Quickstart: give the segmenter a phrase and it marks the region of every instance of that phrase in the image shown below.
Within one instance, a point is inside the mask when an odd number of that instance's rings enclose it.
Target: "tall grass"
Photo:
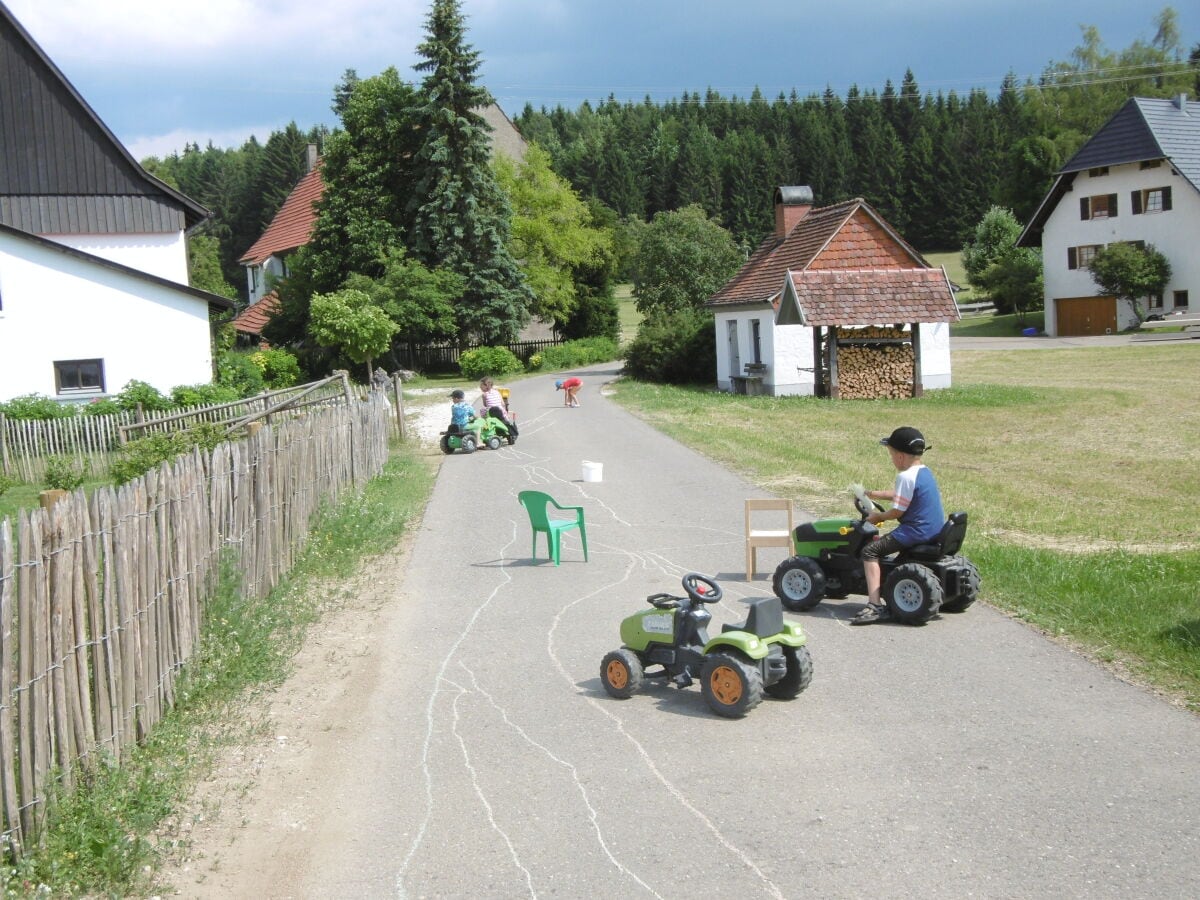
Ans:
[[[1188,344],[1054,350],[954,352],[954,388],[903,401],[833,401],[810,398],[742,397],[703,390],[621,382],[615,398],[656,426],[769,490],[819,515],[844,514],[851,508],[846,486],[854,482],[889,488],[893,474],[877,440],[899,424],[919,426],[934,447],[925,459],[937,475],[948,508],[968,510],[972,519],[965,549],[984,574],[983,598],[1054,633],[1067,635],[1106,658],[1117,660],[1200,711],[1200,546],[1193,519],[1200,500],[1195,461],[1200,439],[1200,406],[1194,402],[1195,373],[1200,370],[1200,348]]]

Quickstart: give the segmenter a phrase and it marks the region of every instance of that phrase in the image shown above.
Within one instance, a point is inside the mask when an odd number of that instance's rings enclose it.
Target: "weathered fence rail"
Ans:
[[[448,344],[440,345],[418,344],[407,344],[393,348],[393,356],[400,366],[419,371],[451,371],[457,368],[459,359],[462,353],[485,345],[466,345]],[[528,363],[530,358],[536,353],[563,343],[562,339],[556,338],[509,343],[506,347],[524,363]]]
[[[262,428],[245,441],[222,444],[208,456],[196,451],[117,489],[99,488],[89,497],[79,490],[46,510],[21,511],[15,523],[0,519],[0,830],[7,847],[15,854],[37,837],[43,820],[50,777],[59,777],[69,789],[80,771],[104,758],[121,761],[173,705],[176,677],[197,647],[207,603],[217,583],[221,560],[227,557],[237,565],[245,595],[264,597],[290,568],[319,508],[383,470],[392,418],[386,398],[380,394],[365,400],[311,411],[306,415]]]

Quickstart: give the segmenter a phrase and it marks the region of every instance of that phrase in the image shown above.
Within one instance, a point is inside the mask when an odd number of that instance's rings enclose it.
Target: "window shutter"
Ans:
[[[1109,206],[1108,215],[1110,218],[1117,217],[1118,213],[1118,196],[1116,193],[1108,195],[1108,202]]]
[[[1163,187],[1163,210],[1167,211],[1172,209],[1171,196],[1171,186]]]
[[[1090,202],[1088,197],[1082,197],[1080,200],[1080,216],[1081,220],[1086,220],[1090,219]]]
[[[1140,190],[1131,191],[1132,214],[1137,215],[1142,214],[1142,195]]]
[[[1073,270],[1078,269],[1077,260],[1077,248],[1073,247],[1067,247],[1068,259],[1068,269]]]

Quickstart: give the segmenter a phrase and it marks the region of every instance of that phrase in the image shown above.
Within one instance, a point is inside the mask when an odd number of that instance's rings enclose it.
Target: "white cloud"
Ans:
[[[203,150],[210,142],[216,147],[225,149],[241,147],[251,136],[256,136],[260,143],[265,143],[272,133],[286,128],[286,121],[254,126],[241,126],[223,130],[209,131],[181,128],[163,134],[137,136],[125,142],[126,149],[138,162],[150,156],[162,158],[181,152],[189,144],[196,144]]]

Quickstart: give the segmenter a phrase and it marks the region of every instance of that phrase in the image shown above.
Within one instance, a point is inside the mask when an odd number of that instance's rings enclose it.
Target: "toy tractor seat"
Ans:
[[[784,627],[782,605],[776,597],[765,597],[755,601],[750,605],[745,623],[725,623],[722,627],[722,633],[734,631],[742,631],[750,633],[760,638],[764,638],[781,633]]]
[[[961,548],[964,541],[967,528],[968,516],[967,512],[957,512],[950,515],[935,541],[928,543],[915,545],[907,550],[906,556],[913,559],[932,561],[957,554]]]

